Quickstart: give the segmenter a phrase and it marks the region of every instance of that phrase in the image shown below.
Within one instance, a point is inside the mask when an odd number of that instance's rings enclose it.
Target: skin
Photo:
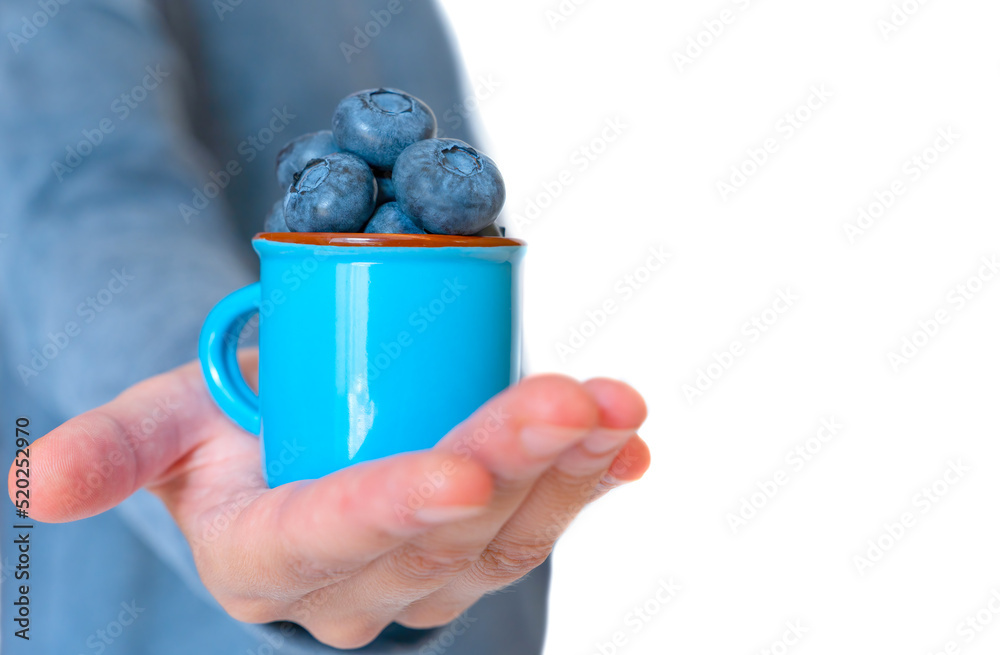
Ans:
[[[448,624],[484,595],[512,584],[542,563],[570,521],[583,507],[616,486],[642,477],[650,462],[648,447],[635,433],[647,416],[643,398],[625,383],[599,378],[582,383],[560,375],[533,376],[501,393],[447,435],[435,448],[355,465],[323,478],[268,489],[260,471],[259,440],[233,424],[216,408],[205,387],[197,361],[134,385],[109,403],[70,420],[31,444],[31,518],[47,523],[84,519],[114,507],[142,487],[160,497],[189,542],[203,583],[232,617],[247,622],[294,621],[331,647],[356,648],[371,642],[391,621],[417,629]],[[241,352],[241,366],[252,387],[256,382],[256,351]],[[411,494],[430,479],[438,482],[428,498]],[[13,466],[8,479],[9,494],[14,497],[15,477]]]

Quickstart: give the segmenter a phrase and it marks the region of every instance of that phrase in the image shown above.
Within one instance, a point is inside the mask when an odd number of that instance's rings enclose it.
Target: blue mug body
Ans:
[[[198,354],[210,393],[220,408],[241,427],[261,437],[263,470],[269,486],[321,477],[355,463],[431,447],[486,401],[519,379],[520,357],[520,266],[525,244],[514,239],[433,235],[359,235],[296,233],[268,233],[255,236],[253,245],[261,260],[261,280],[220,300],[204,322]],[[253,393],[239,373],[236,356],[241,330],[256,313],[259,317],[259,395]]]

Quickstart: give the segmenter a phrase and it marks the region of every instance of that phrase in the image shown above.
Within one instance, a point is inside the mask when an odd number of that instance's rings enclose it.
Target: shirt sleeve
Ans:
[[[65,4],[31,39],[11,45],[0,70],[0,130],[6,137],[0,160],[0,195],[4,200],[0,229],[5,235],[0,265],[5,323],[2,348],[28,394],[66,418],[109,400],[128,385],[191,359],[202,320],[217,299],[255,277],[251,250],[236,237],[226,200],[220,195],[207,201],[195,216],[186,215],[194,187],[202,187],[206,171],[216,170],[207,153],[190,133],[185,107],[186,62],[162,31],[156,11],[143,2],[96,2]],[[38,7],[34,2],[7,2],[8,16],[31,15]],[[21,34],[16,23],[5,25],[4,32]]]
[[[7,0],[0,11],[6,51],[0,57],[0,196],[0,353],[8,371],[2,384],[9,384],[41,414],[64,420],[110,400],[127,386],[190,360],[196,353],[200,326],[211,307],[226,294],[257,279],[256,257],[237,227],[224,193],[211,193],[209,174],[222,168],[195,136],[188,107],[198,100],[188,58],[169,33],[155,3],[139,0],[96,0],[70,3],[63,0]],[[221,612],[200,581],[188,546],[162,506],[147,492],[139,492],[117,509],[128,525],[187,584],[193,595]],[[496,597],[479,604],[480,633],[493,640],[503,635],[506,625],[527,620],[533,643],[541,639],[548,568],[542,568],[508,600]],[[414,653],[441,636],[440,630],[410,631],[392,625],[365,653]],[[331,653],[303,630],[283,625],[245,626],[253,634],[280,637],[287,653]],[[194,189],[206,190],[201,205],[191,207]],[[455,136],[466,137],[467,126],[458,124]],[[47,18],[33,18],[41,9]]]

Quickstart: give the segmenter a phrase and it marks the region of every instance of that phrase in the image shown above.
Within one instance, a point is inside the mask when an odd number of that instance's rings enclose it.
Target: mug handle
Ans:
[[[203,373],[210,393],[216,403],[225,414],[244,429],[255,435],[260,435],[260,410],[259,397],[253,392],[240,373],[236,354],[240,332],[251,316],[259,311],[261,294],[260,283],[256,282],[226,296],[209,313],[202,328],[199,341],[199,357]]]

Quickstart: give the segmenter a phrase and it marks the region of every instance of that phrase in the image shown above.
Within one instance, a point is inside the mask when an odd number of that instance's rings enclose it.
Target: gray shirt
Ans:
[[[0,11],[0,243],[0,423],[5,458],[13,455],[14,418],[28,416],[33,439],[73,416],[105,402],[131,384],[195,358],[199,327],[210,308],[224,295],[256,279],[257,263],[249,241],[281,192],[274,178],[274,157],[286,141],[299,134],[328,128],[332,109],[342,96],[365,87],[394,86],[414,93],[436,110],[444,134],[472,142],[455,59],[436,6],[420,0],[249,2],[235,0],[3,0]],[[249,625],[232,620],[207,593],[195,570],[188,545],[159,501],[143,490],[114,510],[70,525],[36,525],[31,534],[31,641],[15,638],[10,608],[16,597],[13,506],[3,505],[1,642],[5,653],[334,653],[293,624]],[[454,624],[426,632],[391,626],[363,653],[533,653],[541,651],[549,573],[548,563],[515,586],[482,599]]]

